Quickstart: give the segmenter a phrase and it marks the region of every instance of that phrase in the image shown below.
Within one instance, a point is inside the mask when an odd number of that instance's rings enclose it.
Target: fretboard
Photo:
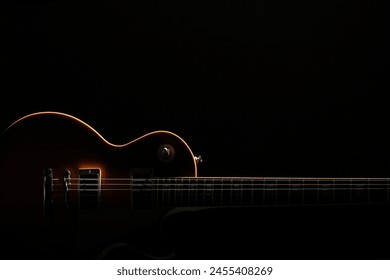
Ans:
[[[179,207],[203,206],[207,207],[228,206],[262,206],[297,205],[354,204],[390,204],[390,182],[388,178],[286,178],[216,177],[179,177],[172,178],[132,179],[131,188],[133,195],[134,208]]]

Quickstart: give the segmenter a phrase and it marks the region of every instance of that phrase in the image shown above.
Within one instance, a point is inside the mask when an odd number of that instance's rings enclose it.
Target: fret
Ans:
[[[169,188],[172,190],[173,195],[173,199],[175,206],[185,206],[184,203],[184,198],[186,194],[185,193],[184,178],[169,178],[170,184]],[[173,180],[173,185],[172,183]]]
[[[336,180],[337,179],[333,178],[332,183],[333,183],[332,194],[332,201],[334,205],[336,202],[335,195],[336,197]]]
[[[386,181],[387,191],[387,204],[390,204],[390,182],[388,177]]]
[[[317,204],[321,205],[322,204],[334,204],[335,202],[334,197],[335,199],[335,187],[334,180],[318,180],[317,193]]]
[[[163,191],[162,198],[163,196],[163,207],[167,207],[171,206],[169,204],[170,199],[169,198],[169,190],[173,187],[175,187],[177,182],[175,178],[168,178],[168,184],[165,184],[162,189]]]
[[[176,177],[175,180],[174,187],[170,186],[169,189],[169,202],[170,206],[176,206],[177,204],[177,196],[179,188],[176,187],[179,183],[178,179]]]
[[[203,187],[201,183],[201,181],[194,181],[194,180],[190,178],[191,191],[193,194],[193,202],[194,206],[202,206],[203,200],[202,201],[203,194],[203,190],[201,191],[199,190],[204,188]]]
[[[363,181],[363,182],[356,181],[351,189],[351,203],[366,204],[370,203],[369,202],[368,198],[367,198],[365,189],[368,188],[370,188],[370,185],[366,182]]]
[[[241,204],[241,197],[242,193],[241,191],[243,187],[241,183],[239,183],[243,181],[240,179],[234,179],[234,181],[232,177],[231,181],[230,194],[229,206],[240,206]]]
[[[235,181],[233,188],[232,199],[232,205],[235,206],[241,206],[242,204],[242,191],[245,186],[243,186],[242,182],[243,182],[242,178],[239,178],[233,181]]]
[[[274,203],[274,184],[271,183],[272,179],[265,180],[264,178],[263,184],[264,182],[263,189],[263,205],[273,205]]]
[[[244,187],[242,178],[240,178],[240,183],[238,184],[239,188],[238,193],[239,191],[238,196],[238,200],[237,205],[242,206],[242,191]]]
[[[197,187],[203,189],[202,192],[200,192],[201,195],[198,195],[201,201],[200,206],[212,206],[212,191],[211,183],[208,178],[201,178],[200,180],[201,184]],[[203,197],[200,198],[200,196],[201,196]]]
[[[193,206],[192,202],[193,196],[192,198],[191,186],[189,180],[190,179],[186,177],[185,179],[184,177],[184,184],[185,188],[184,188],[186,191],[186,205],[184,206]]]
[[[275,205],[287,205],[290,203],[289,199],[290,185],[289,181],[285,179],[284,179],[279,183],[278,181],[280,180],[275,181]]]
[[[256,180],[252,179],[251,182],[251,187],[250,196],[249,201],[250,199],[250,205],[253,206],[263,205],[264,203],[264,184],[262,180]]]
[[[320,181],[321,180],[317,179],[316,186],[316,204],[318,205],[320,201]]]
[[[350,194],[349,179],[338,179],[335,186],[335,204],[349,204],[350,202]]]
[[[176,191],[175,189],[178,182],[175,178],[159,178],[157,182],[158,182],[159,186],[158,188],[160,195],[159,194],[160,200],[160,207],[168,207],[172,205],[176,205],[175,197],[176,195]]]
[[[352,189],[353,191],[352,182],[352,178],[350,178],[349,187],[349,203],[352,203]]]
[[[195,193],[195,189],[194,189],[192,184],[191,183],[191,179],[189,178],[187,178],[187,184],[188,194],[187,192],[188,198],[188,206],[192,206],[196,205],[196,200],[195,202],[196,197]]]
[[[220,182],[220,183],[216,181],[216,178],[213,178],[213,184],[214,192],[213,190],[214,195],[213,206],[219,206],[223,205],[223,193],[222,189],[223,185],[223,178]],[[218,177],[218,181],[220,180]]]
[[[291,178],[288,178],[288,195],[287,204],[290,205],[291,203]]]
[[[234,184],[233,178],[231,178],[230,181],[229,199],[228,205],[231,206],[235,205],[234,204],[233,199],[234,201],[234,189],[235,185]]]
[[[390,188],[389,184],[390,184],[389,178],[388,177],[386,181],[387,191],[387,199],[386,203],[389,204],[390,204]]]
[[[276,177],[274,187],[274,204],[277,205],[278,203],[278,180]]]
[[[241,185],[240,192],[240,206],[243,206],[244,205],[243,201],[244,203],[243,198],[244,194],[243,191],[244,193],[243,182],[243,178],[241,178],[241,182],[240,187]]]
[[[263,188],[262,189],[261,196],[259,196],[261,199],[261,205],[265,205],[265,202],[266,198],[265,200],[266,190],[266,183],[265,185],[266,181],[264,177],[263,179],[262,186]],[[260,192],[259,193],[260,195]]]
[[[228,191],[224,188],[226,187],[231,188],[231,183],[226,185],[225,178],[221,178],[221,206],[227,206],[231,205],[230,196],[231,189],[230,191]]]
[[[197,206],[197,197],[196,186],[191,179],[192,178],[187,178],[188,194],[188,206]]]
[[[252,177],[251,182],[251,189],[250,204],[252,206],[254,206],[254,180]]]
[[[198,191],[198,187],[195,183],[195,182],[190,179],[191,183],[191,187],[193,192],[194,192],[194,205],[197,206],[195,205],[200,205],[200,203],[198,201],[198,197],[199,193]],[[201,199],[200,201],[202,201]]]
[[[204,205],[207,206],[214,206],[214,194],[215,196],[214,189],[214,178],[205,178],[205,186],[204,186],[206,190],[206,200]]]
[[[292,205],[299,205],[303,204],[304,199],[303,180],[301,179],[297,179],[291,178],[288,180],[289,184],[289,204]]]
[[[313,179],[309,178],[311,179],[305,179],[303,184],[304,194],[305,194],[304,199],[304,203],[310,205],[314,205],[318,204],[318,201],[317,194],[319,186],[318,185],[318,181],[317,179]]]
[[[169,180],[171,179],[169,178],[163,180],[163,184],[161,185],[159,189],[160,189],[160,207],[164,207],[165,205],[164,200],[165,202],[165,190],[164,190],[167,184],[169,185],[170,184]]]
[[[207,178],[201,178],[201,185],[203,189],[202,196],[202,206],[210,206],[211,204],[211,195],[210,188],[207,182]]]
[[[213,191],[211,191],[211,195],[212,201],[211,206],[215,206],[215,199],[214,201],[215,192]],[[215,184],[214,186],[214,178],[213,176],[212,181],[211,188],[214,188]]]
[[[181,184],[179,186],[180,190],[181,188],[180,195],[180,206],[186,206],[187,204],[188,195],[185,187],[185,183],[184,178],[181,178]]]
[[[250,206],[251,204],[250,198],[252,189],[251,180],[247,179],[245,181],[245,179],[241,177],[239,180],[239,182],[237,182],[239,186],[237,204],[239,206],[243,206],[245,205]]]
[[[266,197],[265,199],[266,191],[266,182],[265,178],[263,178],[261,183],[262,189],[257,192],[255,192],[257,195],[256,205],[265,205],[265,203]]]
[[[188,180],[189,179],[185,178],[184,177],[182,187],[184,191],[184,193],[183,198],[184,198],[183,202],[183,206],[190,206],[190,196]]]
[[[170,207],[172,206],[171,203],[171,195],[173,192],[172,193],[171,189],[175,189],[175,188],[177,184],[177,178],[173,178],[173,188],[172,185],[168,185],[164,192],[165,194],[165,196],[166,206]]]

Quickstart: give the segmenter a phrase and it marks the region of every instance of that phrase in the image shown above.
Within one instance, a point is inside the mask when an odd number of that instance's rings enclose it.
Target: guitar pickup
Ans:
[[[99,208],[100,202],[101,177],[100,179],[101,174],[100,169],[79,169],[79,188],[80,194],[79,201],[80,209],[94,209]]]

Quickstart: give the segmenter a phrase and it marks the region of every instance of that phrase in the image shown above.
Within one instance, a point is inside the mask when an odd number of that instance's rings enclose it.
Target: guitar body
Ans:
[[[73,116],[54,112],[45,112],[29,115],[13,123],[2,135],[0,165],[1,180],[0,199],[0,217],[3,223],[11,227],[40,229],[48,224],[53,223],[57,231],[64,232],[64,235],[71,236],[71,232],[79,236],[82,229],[91,230],[98,225],[100,232],[105,230],[110,234],[110,225],[115,226],[115,216],[120,220],[119,224],[126,229],[154,221],[160,213],[134,205],[135,198],[129,190],[133,188],[131,178],[146,177],[197,176],[196,159],[186,143],[175,134],[165,131],[158,131],[147,134],[123,145],[115,145],[110,143],[91,127]],[[116,188],[114,183],[106,184],[103,178],[128,178],[129,184],[122,190],[110,192],[108,188]],[[81,189],[83,179],[88,189],[92,186],[87,182],[93,182],[92,189],[85,192],[85,198]],[[124,229],[116,229],[111,232],[120,232]],[[88,197],[88,191],[95,194]],[[94,236],[93,232],[84,235]]]

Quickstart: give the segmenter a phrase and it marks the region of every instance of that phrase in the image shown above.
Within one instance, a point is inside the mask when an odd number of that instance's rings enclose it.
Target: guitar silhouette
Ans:
[[[172,258],[174,253],[166,248],[161,248],[161,254],[152,256],[148,251],[116,238],[127,233],[135,237],[146,228],[160,229],[162,220],[178,212],[223,207],[231,208],[318,205],[388,205],[390,201],[390,178],[331,178],[283,177],[198,177],[198,165],[201,161],[201,156],[195,156],[188,144],[178,135],[169,131],[154,131],[123,144],[111,144],[92,127],[76,117],[58,112],[39,112],[25,116],[11,124],[2,134],[0,150],[0,171],[1,175],[0,216],[4,227],[28,234],[29,246],[45,256],[61,257],[61,252],[83,252],[97,247],[96,258],[104,258],[115,251],[133,251],[136,258]],[[156,244],[148,244],[156,250]]]

